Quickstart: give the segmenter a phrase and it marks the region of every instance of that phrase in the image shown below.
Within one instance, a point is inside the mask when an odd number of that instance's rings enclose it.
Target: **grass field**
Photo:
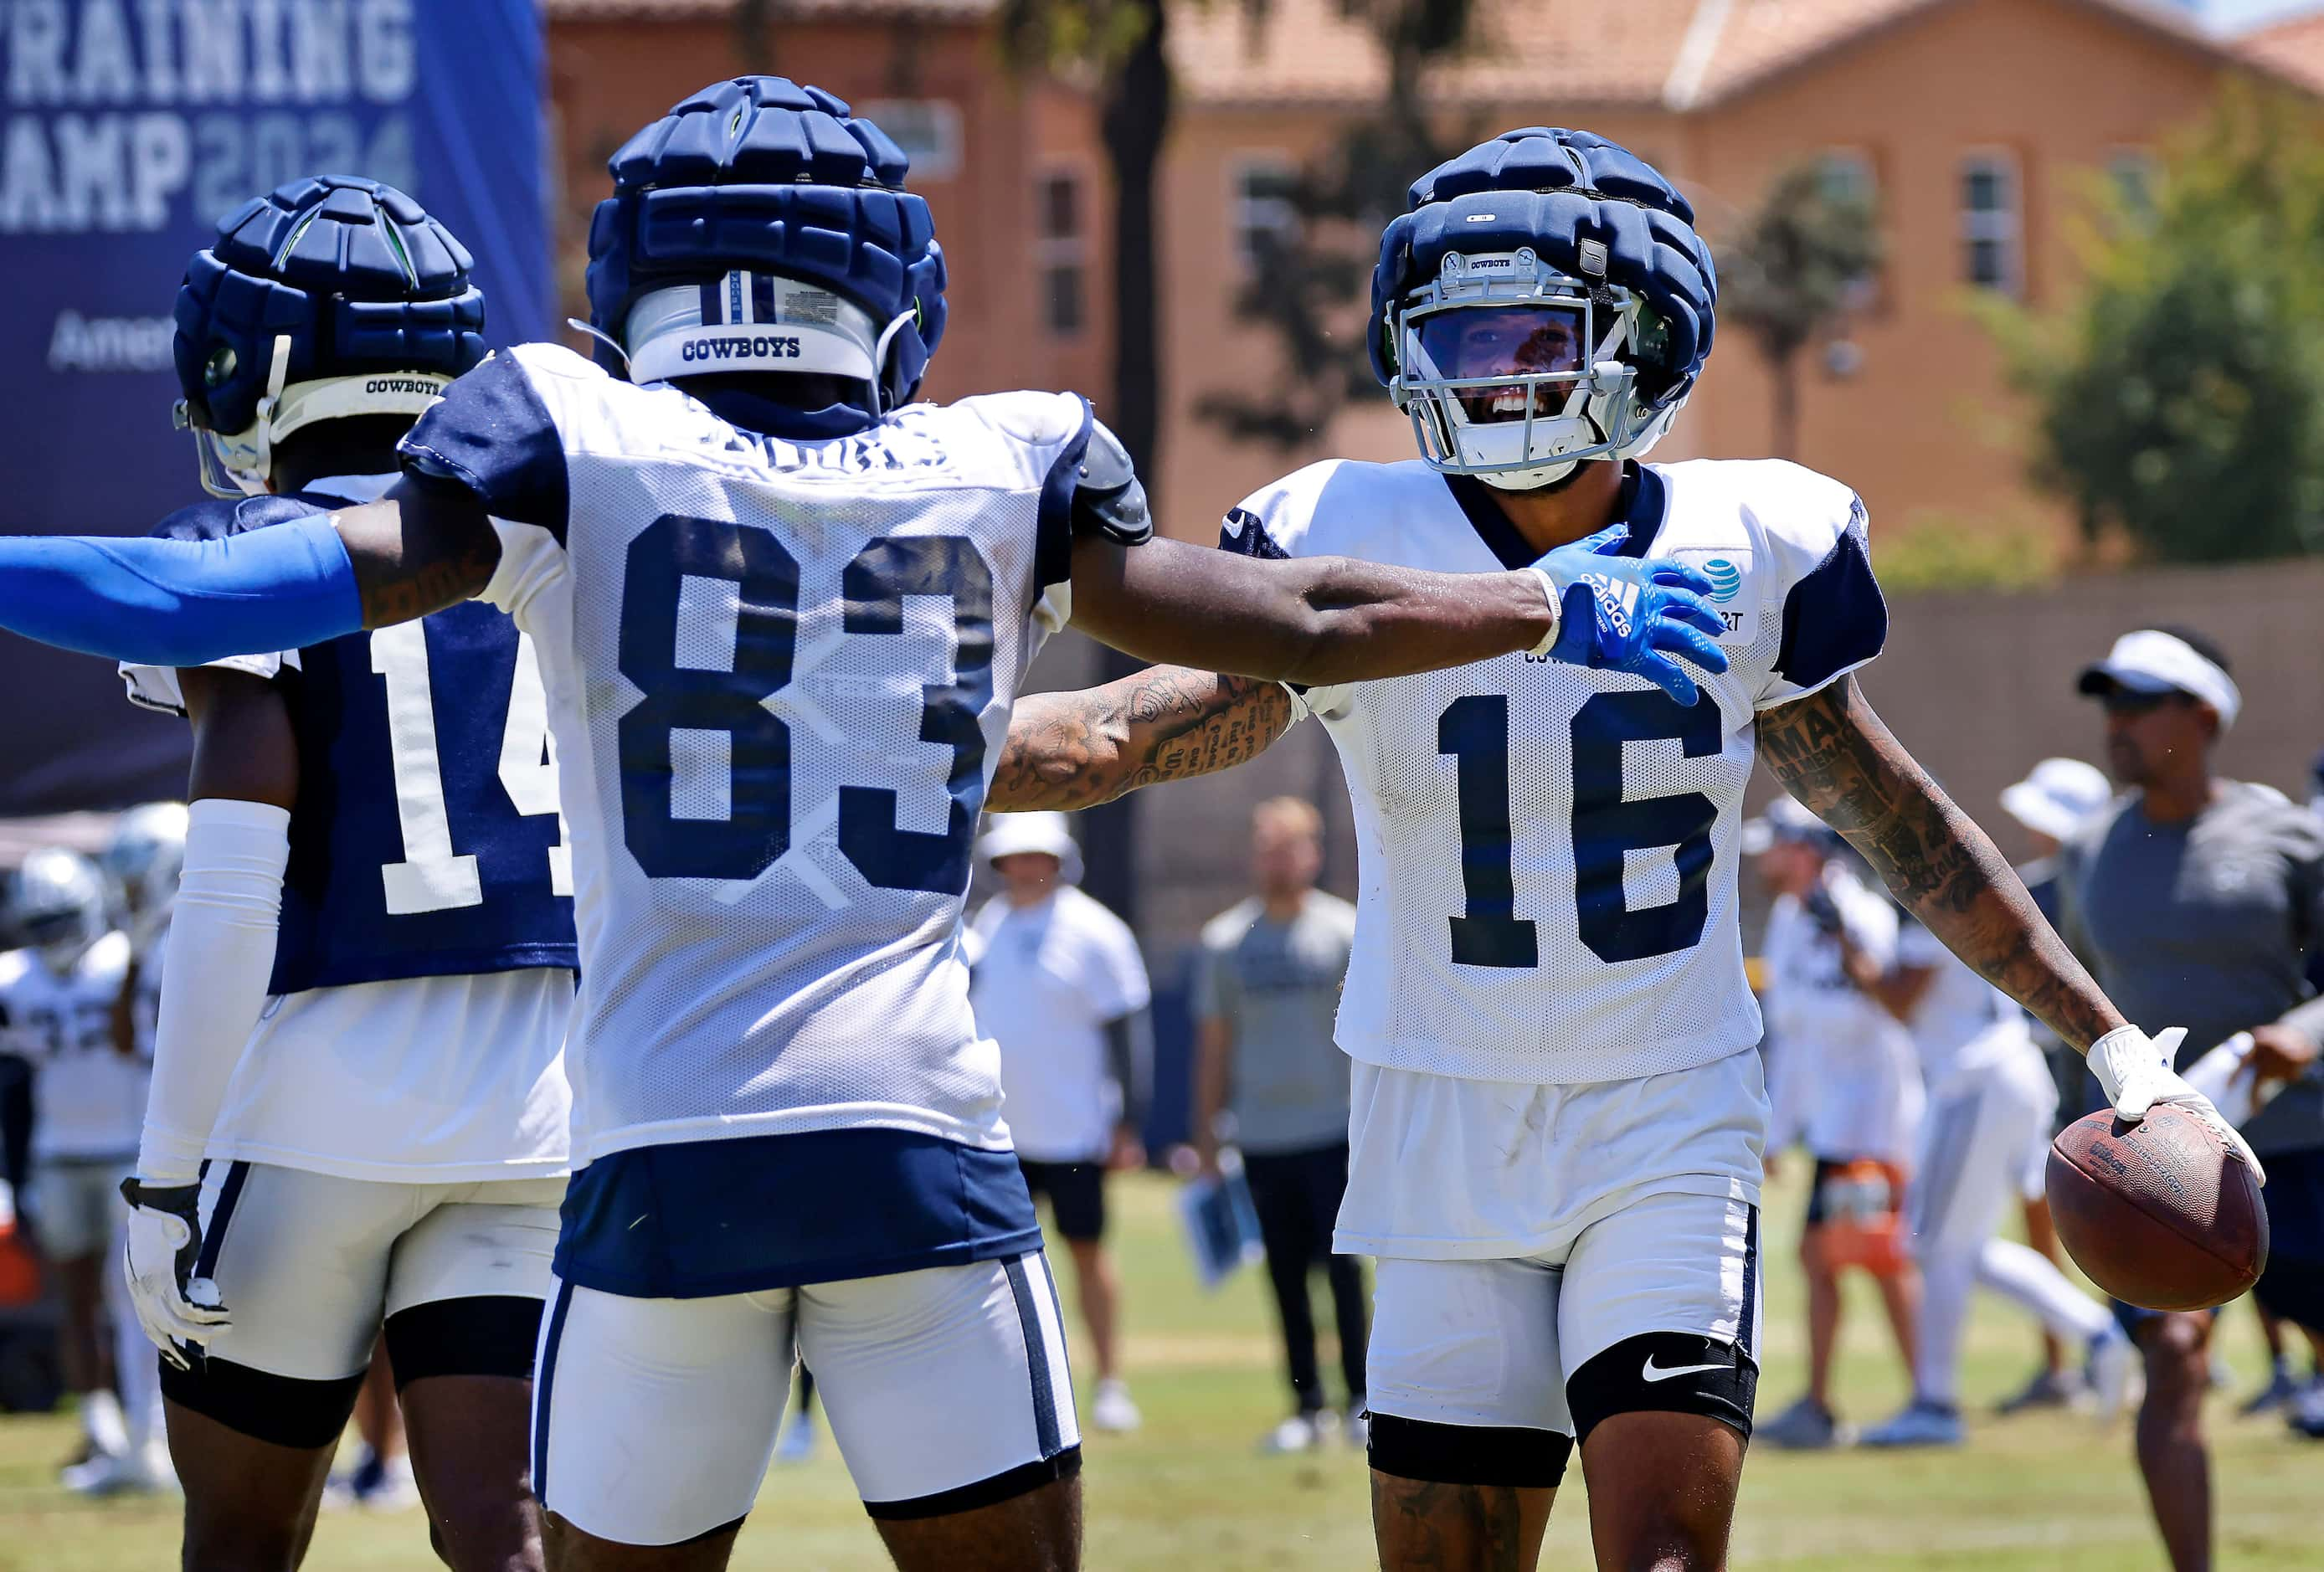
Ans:
[[[1357,1568],[1372,1566],[1362,1458],[1346,1448],[1300,1458],[1257,1457],[1253,1444],[1285,1407],[1263,1287],[1250,1273],[1213,1297],[1194,1289],[1169,1208],[1170,1183],[1156,1177],[1121,1184],[1117,1200],[1131,1380],[1148,1423],[1134,1438],[1093,1437],[1087,1446],[1088,1565],[1094,1572]],[[1754,1454],[1745,1476],[1735,1558],[1738,1566],[1811,1569],[1978,1568],[1981,1572],[2126,1572],[2162,1566],[2130,1459],[2126,1421],[2106,1430],[2072,1415],[1976,1422],[1971,1445],[1954,1454]],[[176,1567],[176,1502],[84,1503],[55,1487],[52,1466],[75,1439],[69,1419],[0,1420],[0,1568],[9,1572],[153,1572]],[[2236,1421],[2223,1393],[2214,1419],[2222,1572],[2324,1567],[2324,1445],[2300,1441],[2273,1421]],[[734,1563],[751,1569],[872,1569],[888,1566],[828,1444],[814,1463],[772,1474]],[[1800,1391],[1804,1347],[1797,1273],[1786,1266],[1798,1210],[1796,1164],[1769,1202],[1768,1356],[1758,1407],[1771,1415]],[[328,1572],[434,1567],[420,1517],[411,1513],[328,1515],[307,1565]],[[1841,1393],[1851,1419],[1875,1420],[1901,1402],[1904,1384],[1868,1296],[1851,1302]],[[2034,1342],[2026,1324],[1987,1301],[1971,1332],[1966,1397],[1981,1409],[2028,1372]],[[1561,1569],[1591,1565],[1578,1467],[1558,1507],[1543,1565]],[[2245,1387],[2258,1374],[2257,1342],[2248,1310],[2232,1315],[2229,1346]]]

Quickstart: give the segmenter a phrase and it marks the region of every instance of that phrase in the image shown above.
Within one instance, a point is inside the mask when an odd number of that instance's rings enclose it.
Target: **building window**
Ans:
[[[1966,282],[2014,296],[2023,290],[2020,195],[2015,161],[2006,153],[1977,153],[1964,158],[1960,167],[1960,212]]]
[[[1232,238],[1237,257],[1246,271],[1255,271],[1268,250],[1286,245],[1296,237],[1299,221],[1294,197],[1299,176],[1290,161],[1277,155],[1256,155],[1240,161],[1235,170],[1232,210]]]
[[[1818,180],[1828,200],[1860,203],[1869,207],[1877,203],[1877,185],[1871,158],[1864,151],[1853,149],[1838,149],[1825,152],[1817,161]]]
[[[1042,318],[1050,336],[1074,338],[1085,330],[1087,320],[1085,278],[1086,244],[1085,184],[1078,171],[1053,170],[1039,177],[1036,189],[1036,264],[1039,275]]]
[[[945,181],[956,177],[962,161],[962,119],[957,105],[939,100],[890,100],[869,102],[856,111],[881,127],[908,156],[913,181]]]
[[[2108,159],[2107,173],[2123,216],[2143,226],[2151,224],[2155,215],[2158,170],[2154,156],[2141,149],[2127,148],[2116,150]]]

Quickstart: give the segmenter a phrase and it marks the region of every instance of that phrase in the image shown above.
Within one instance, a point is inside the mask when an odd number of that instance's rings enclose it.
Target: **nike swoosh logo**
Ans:
[[[1726,1370],[1731,1367],[1724,1363],[1713,1363],[1668,1368],[1658,1367],[1650,1355],[1642,1371],[1643,1379],[1649,1383],[1660,1382],[1685,1374]]]

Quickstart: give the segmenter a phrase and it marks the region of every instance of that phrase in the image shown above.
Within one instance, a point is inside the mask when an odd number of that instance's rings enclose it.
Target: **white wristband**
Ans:
[[[1562,630],[1562,589],[1554,576],[1543,567],[1534,565],[1524,570],[1533,574],[1539,581],[1551,611],[1552,622],[1548,633],[1527,654],[1537,658],[1546,657]]]

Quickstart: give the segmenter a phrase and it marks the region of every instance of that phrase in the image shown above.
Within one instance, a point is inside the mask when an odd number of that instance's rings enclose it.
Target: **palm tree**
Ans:
[[[1795,458],[1798,446],[1799,355],[1814,339],[1840,324],[1880,262],[1882,248],[1874,206],[1860,194],[1836,187],[1824,170],[1812,162],[1794,165],[1780,173],[1739,235],[1719,249],[1720,315],[1754,338],[1773,378],[1773,448],[1778,457]]]

